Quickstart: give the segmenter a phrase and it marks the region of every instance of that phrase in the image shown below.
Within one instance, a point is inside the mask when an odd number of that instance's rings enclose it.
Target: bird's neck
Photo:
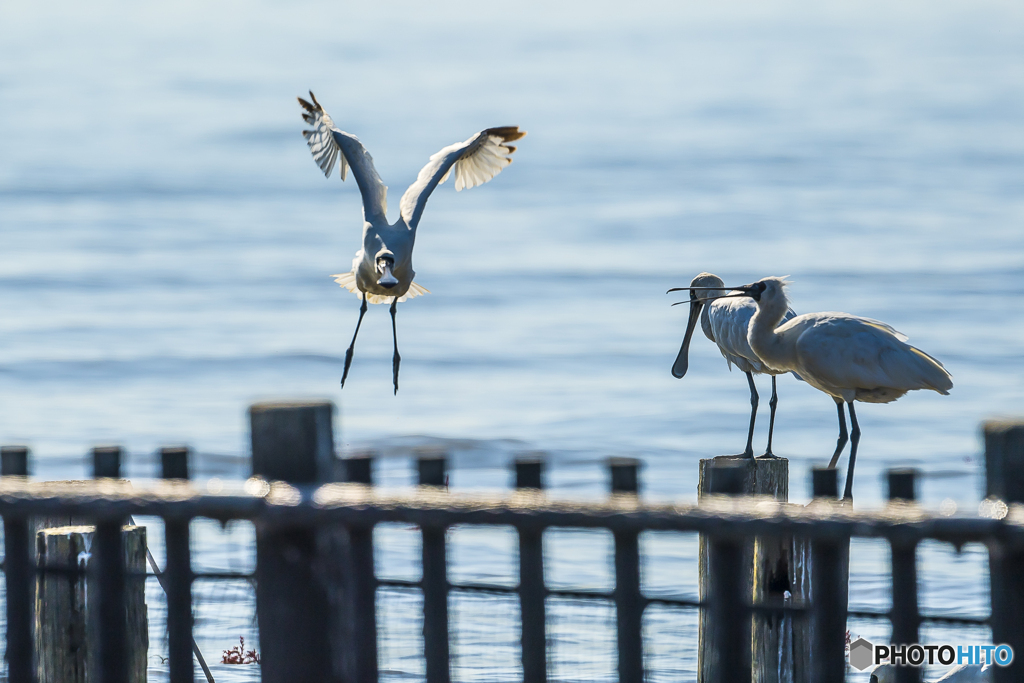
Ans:
[[[758,303],[758,308],[751,320],[748,330],[748,342],[756,355],[770,367],[780,370],[793,370],[794,355],[786,348],[781,337],[775,330],[785,316],[788,309],[788,303],[783,300],[782,305],[764,301]]]

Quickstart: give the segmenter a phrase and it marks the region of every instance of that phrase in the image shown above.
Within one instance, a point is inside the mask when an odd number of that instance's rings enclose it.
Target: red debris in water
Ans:
[[[223,651],[221,664],[258,664],[260,661],[259,654],[254,650],[245,651],[244,646],[244,637],[239,637],[239,645],[224,651]]]

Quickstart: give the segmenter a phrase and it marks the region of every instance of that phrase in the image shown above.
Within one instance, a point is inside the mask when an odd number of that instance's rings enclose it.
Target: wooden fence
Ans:
[[[523,680],[536,683],[548,680],[545,597],[553,595],[612,600],[616,613],[618,680],[623,683],[644,681],[642,614],[647,604],[662,603],[708,611],[714,682],[751,681],[751,614],[794,614],[810,622],[811,681],[829,683],[844,681],[847,616],[891,618],[894,643],[915,643],[923,621],[991,625],[994,641],[1024,650],[1024,426],[991,422],[985,428],[991,502],[988,516],[948,516],[927,512],[915,503],[913,472],[889,473],[889,505],[879,511],[860,511],[837,503],[835,471],[814,471],[814,501],[806,506],[735,494],[742,492],[742,469],[722,466],[712,470],[709,494],[696,505],[646,505],[638,495],[638,471],[635,461],[610,462],[611,494],[607,500],[589,503],[553,501],[541,491],[542,464],[538,460],[516,462],[516,490],[506,495],[464,495],[447,491],[443,458],[420,458],[418,490],[396,493],[373,488],[369,458],[349,458],[338,475],[329,403],[257,404],[250,409],[254,476],[239,490],[214,492],[189,483],[184,449],[162,451],[164,481],[141,487],[119,480],[119,450],[94,450],[96,481],[82,487],[28,481],[25,448],[3,448],[0,513],[4,520],[8,670],[11,683],[34,681],[32,595],[37,569],[32,565],[29,519],[64,514],[96,521],[90,568],[99,604],[89,635],[95,683],[126,683],[125,571],[120,533],[123,523],[133,515],[160,516],[166,521],[167,565],[161,578],[166,591],[170,679],[174,683],[193,682],[191,584],[199,576],[191,570],[189,524],[194,517],[253,521],[256,528],[256,608],[260,633],[262,678],[269,683],[368,682],[378,680],[375,593],[380,585],[416,586],[422,591],[427,683],[449,683],[448,593],[453,589],[517,593],[520,603]],[[918,608],[915,546],[926,538],[952,543],[984,542],[990,551],[992,609],[989,620],[922,614]],[[639,534],[651,530],[695,532],[707,537],[712,589],[706,600],[650,598],[641,593]],[[613,533],[615,582],[611,593],[554,590],[545,584],[542,538],[550,527],[606,529]],[[744,592],[741,565],[744,543],[752,537],[798,537],[811,545],[812,573],[809,599],[801,604],[754,603]],[[516,528],[519,538],[519,586],[453,585],[448,579],[445,530],[455,525],[504,525]],[[885,538],[892,547],[892,609],[889,613],[847,612],[844,558],[851,537]],[[416,525],[422,532],[422,579],[413,583],[375,578],[372,529],[385,521]],[[1024,660],[994,672],[997,682],[1024,681]],[[918,669],[900,668],[901,681],[918,680]]]

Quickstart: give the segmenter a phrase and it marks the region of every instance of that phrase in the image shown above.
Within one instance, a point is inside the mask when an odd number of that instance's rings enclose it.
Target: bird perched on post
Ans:
[[[310,91],[311,102],[297,98],[304,111],[303,118],[313,129],[302,131],[315,161],[328,178],[337,163],[343,182],[350,168],[362,195],[364,221],[362,247],[356,254],[351,271],[333,276],[338,284],[356,294],[362,301],[355,332],[347,350],[341,384],[343,388],[349,370],[360,325],[368,303],[391,303],[390,310],[394,340],[393,371],[394,390],[397,395],[400,360],[395,322],[396,304],[429,291],[413,281],[415,275],[411,259],[418,225],[428,198],[435,188],[446,180],[454,169],[456,191],[486,183],[512,161],[511,155],[517,148],[507,144],[527,134],[516,126],[488,128],[477,133],[464,142],[453,144],[434,154],[420,171],[415,182],[406,190],[399,203],[400,215],[393,224],[387,221],[387,189],[375,169],[372,158],[356,137],[339,129]]]
[[[688,349],[698,318],[705,336],[717,345],[730,368],[734,365],[745,373],[750,391],[751,410],[746,447],[741,456],[753,458],[752,440],[759,399],[752,374],[770,374],[772,383],[772,395],[769,402],[770,416],[767,447],[763,457],[773,457],[772,440],[777,402],[776,375],[787,372],[774,369],[757,357],[747,341],[747,332],[750,321],[757,309],[757,304],[748,297],[731,297],[722,280],[714,274],[702,272],[692,280],[689,287],[673,288],[669,292],[689,290],[690,294],[690,310],[688,322],[682,345],[672,368],[673,376],[681,380],[688,370]],[[794,311],[788,310],[784,319],[795,317]]]
[[[885,323],[844,313],[826,312],[803,314],[782,323],[789,310],[784,278],[768,277],[753,284],[732,288],[757,302],[757,311],[752,318],[748,332],[748,342],[756,355],[771,367],[796,373],[810,385],[831,396],[837,404],[840,427],[839,439],[829,466],[834,468],[848,440],[851,445],[844,497],[852,500],[852,483],[860,431],[853,402],[886,403],[894,401],[913,390],[930,389],[946,396],[953,385],[951,376],[939,361],[919,349],[906,343],[907,337]],[[848,407],[852,430],[848,436],[843,409],[844,402]]]

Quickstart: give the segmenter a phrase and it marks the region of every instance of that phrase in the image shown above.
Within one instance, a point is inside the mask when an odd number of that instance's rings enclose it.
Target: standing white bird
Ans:
[[[992,683],[992,665],[981,665],[961,664],[948,671],[940,678],[933,683]],[[870,683],[896,683],[896,668],[889,664],[880,664],[872,670],[869,679]]]
[[[669,292],[689,290],[690,294],[690,308],[689,317],[682,345],[672,368],[673,376],[681,380],[688,370],[688,349],[698,318],[705,336],[717,345],[730,368],[734,365],[745,373],[750,391],[751,410],[746,447],[741,456],[753,458],[752,441],[759,399],[752,374],[767,374],[771,376],[772,390],[767,447],[763,457],[773,457],[772,440],[777,402],[776,375],[787,372],[772,368],[760,360],[752,350],[746,337],[750,321],[757,310],[757,304],[748,297],[729,296],[730,292],[719,277],[703,271],[692,280],[689,287],[673,288]],[[796,315],[790,309],[784,319],[788,320]]]
[[[812,386],[832,396],[837,405],[840,427],[839,439],[829,467],[834,468],[848,440],[852,443],[843,498],[852,499],[853,476],[860,433],[853,402],[888,403],[913,390],[930,389],[946,396],[953,385],[951,376],[939,361],[905,342],[908,338],[885,323],[844,313],[824,312],[799,315],[781,324],[789,309],[784,278],[770,277],[749,285],[733,288],[757,301],[757,310],[750,323],[748,341],[756,356],[773,368],[794,372]],[[848,437],[843,410],[844,401],[848,406],[852,431]]]
[[[351,271],[333,276],[338,284],[356,294],[362,301],[355,332],[347,350],[341,384],[343,388],[349,370],[360,325],[368,303],[391,303],[390,311],[394,338],[393,371],[394,390],[397,395],[400,358],[398,351],[395,317],[397,303],[428,292],[415,282],[411,259],[418,225],[427,200],[434,189],[448,178],[454,167],[456,191],[486,183],[512,161],[510,157],[517,147],[505,144],[522,138],[526,133],[515,126],[496,127],[480,131],[467,140],[444,148],[432,156],[400,200],[400,216],[393,225],[387,221],[387,189],[375,169],[372,158],[356,137],[339,129],[310,91],[311,102],[297,98],[304,111],[303,118],[314,129],[302,131],[315,161],[328,178],[337,162],[343,182],[350,167],[361,194],[364,220],[362,248],[356,253]]]

